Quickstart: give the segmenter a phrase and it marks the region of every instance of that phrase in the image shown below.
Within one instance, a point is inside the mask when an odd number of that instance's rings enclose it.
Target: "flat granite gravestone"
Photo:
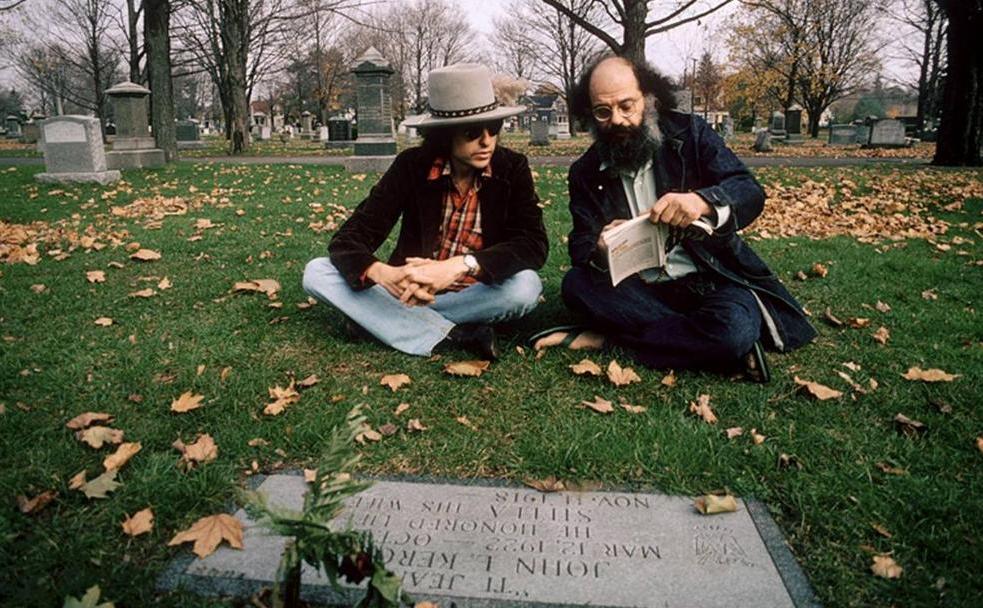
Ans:
[[[689,497],[604,491],[549,493],[508,486],[439,484],[399,481],[377,481],[367,490],[348,501],[346,511],[333,523],[371,531],[389,567],[403,578],[405,589],[417,601],[432,600],[442,607],[487,608],[502,606],[646,608],[765,606],[770,608],[819,606],[811,589],[763,505],[740,500],[738,512],[704,517],[696,512]],[[271,586],[286,539],[269,533],[240,510],[235,514],[244,524],[243,551],[223,546],[202,561],[189,553],[175,559],[157,583],[160,591],[183,587],[202,594],[248,596],[263,586]],[[274,505],[300,510],[307,485],[299,475],[273,475],[257,486]],[[304,564],[302,595],[310,601],[351,606],[362,593],[351,586],[339,593],[332,589],[325,576]]]

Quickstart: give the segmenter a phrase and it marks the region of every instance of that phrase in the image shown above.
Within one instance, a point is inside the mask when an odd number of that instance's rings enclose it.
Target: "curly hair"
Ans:
[[[646,62],[638,62],[626,57],[621,57],[611,53],[606,53],[599,56],[586,67],[571,92],[569,107],[570,113],[584,124],[593,124],[592,106],[590,95],[590,80],[596,68],[605,60],[617,57],[630,66],[638,82],[643,95],[653,97],[656,101],[656,110],[663,111],[673,109],[678,105],[672,90],[672,84],[669,78],[663,75]]]

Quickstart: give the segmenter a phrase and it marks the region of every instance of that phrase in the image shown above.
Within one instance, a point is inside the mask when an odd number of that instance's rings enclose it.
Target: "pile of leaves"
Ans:
[[[879,179],[871,179],[864,193],[858,193],[858,184],[843,176],[838,183],[825,183],[807,179],[800,184],[786,185],[767,179],[767,171],[761,171],[762,179],[768,201],[763,212],[752,227],[752,233],[760,238],[782,238],[802,236],[818,239],[841,235],[852,236],[865,243],[917,238],[934,239],[946,234],[951,224],[933,214],[943,211],[958,211],[967,199],[983,197],[983,183],[968,174],[955,174],[938,171],[898,171]]]

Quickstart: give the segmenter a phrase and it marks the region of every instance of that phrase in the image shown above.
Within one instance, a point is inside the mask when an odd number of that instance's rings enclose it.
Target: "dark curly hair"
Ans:
[[[590,81],[594,71],[601,62],[614,57],[621,59],[630,66],[638,82],[643,95],[655,97],[656,103],[656,110],[663,111],[674,109],[677,104],[670,79],[663,75],[646,62],[637,62],[625,57],[620,57],[612,53],[605,53],[593,60],[584,70],[571,92],[569,110],[574,117],[580,120],[582,124],[589,125],[593,123],[592,106],[590,96]]]

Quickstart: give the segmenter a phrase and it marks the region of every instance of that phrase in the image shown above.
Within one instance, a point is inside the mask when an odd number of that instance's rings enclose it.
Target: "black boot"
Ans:
[[[764,384],[770,382],[770,372],[767,360],[765,356],[764,350],[760,342],[756,341],[751,349],[743,358],[745,378],[753,382]]]
[[[447,347],[465,350],[484,360],[498,360],[499,353],[494,330],[491,326],[484,324],[463,324],[454,326],[443,341],[437,345],[438,348]]]

